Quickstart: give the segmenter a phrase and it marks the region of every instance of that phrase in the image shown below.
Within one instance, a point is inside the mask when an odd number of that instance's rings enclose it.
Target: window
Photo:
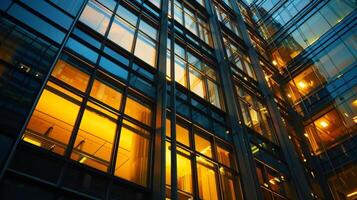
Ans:
[[[89,79],[89,75],[81,70],[75,67],[74,67],[69,63],[63,60],[59,60],[56,65],[51,75],[52,76],[65,83],[70,85],[75,88],[83,92],[86,90]]]
[[[124,113],[133,118],[149,126],[151,126],[151,120],[152,116],[151,109],[146,105],[144,105],[137,100],[131,97],[128,97],[126,101],[126,104]]]
[[[353,11],[353,7],[348,5],[348,3],[344,1],[334,0],[330,1],[314,14],[310,17],[279,44],[277,45],[277,49],[273,51],[272,56],[275,60],[277,64],[276,65],[280,68],[284,66],[290,61],[301,53],[304,49],[313,44],[324,34],[337,24],[343,20],[349,13]],[[302,41],[299,37],[303,38]],[[336,9],[339,8],[343,10]],[[315,25],[318,24],[318,26]]]
[[[178,44],[175,44],[175,59],[174,63],[175,75],[175,80],[180,84],[185,87],[189,87],[190,91],[205,99],[217,107],[223,109],[223,103],[221,93],[221,89],[219,85],[219,80],[215,70],[211,66],[206,60],[188,50],[186,50]],[[171,74],[170,55],[170,39],[168,43],[167,58],[167,79],[171,80],[170,79]]]
[[[196,130],[195,125],[183,123],[186,121],[177,115],[176,134],[177,144],[176,142],[177,176],[177,190],[179,199],[192,199],[195,193],[199,194],[200,199],[218,199],[222,194],[225,199],[242,199],[239,182],[237,182],[237,177],[234,164],[234,157],[232,157],[231,147],[230,146],[214,136],[209,135],[201,130]],[[166,197],[170,199],[171,191],[171,158],[172,160],[171,153],[172,148],[171,143],[170,120],[166,120],[166,134],[167,138],[166,145]],[[194,183],[198,184],[198,191],[194,192]],[[189,139],[193,136],[194,140],[191,144]],[[216,147],[212,145],[217,143]],[[213,148],[216,148],[215,152]],[[218,182],[220,179],[221,183]]]
[[[120,46],[128,51],[131,51],[134,38],[134,34],[135,30],[134,26],[133,26],[117,16],[116,15],[113,22],[109,33],[108,38]]]
[[[128,87],[108,76],[101,71],[87,66],[73,57],[66,54],[61,56],[42,94],[23,136],[23,141],[27,142],[61,155],[70,149],[70,158],[77,162],[107,173],[114,169],[114,175],[145,187],[148,185],[151,132],[152,113],[151,104],[149,99],[143,95],[139,97],[135,94],[124,95],[123,91]],[[70,138],[74,138],[73,146],[67,148]],[[182,126],[182,140],[186,139],[184,130]],[[115,139],[118,139],[118,148],[114,148]],[[87,89],[88,82],[91,82],[91,88]]]
[[[268,139],[274,142],[276,142],[275,134],[273,125],[268,111],[266,107],[261,100],[249,93],[246,89],[240,88],[236,85],[237,94],[238,92],[240,106],[243,114],[244,120],[245,125],[251,128],[257,132],[264,136]]]
[[[214,169],[214,165],[202,158],[197,158],[198,161],[197,166],[199,194],[200,199],[215,200],[219,199],[218,198],[218,190],[217,185],[218,187],[217,180],[217,173]]]
[[[149,159],[149,153],[150,135],[148,131],[125,120],[124,120],[122,128],[120,133],[120,137],[119,148],[115,168],[115,175],[138,184],[145,186],[148,184],[148,179],[149,165],[148,167]]]
[[[289,184],[287,176],[280,172],[264,164],[260,161],[256,160],[256,170],[259,182],[260,183],[264,198],[267,199],[273,199],[272,195],[273,197],[274,195],[274,199],[286,199],[290,198],[291,195],[290,190],[290,184]]]
[[[107,171],[109,166],[115,134],[116,128],[116,121],[118,117],[116,115],[112,114],[101,107],[96,105],[92,103],[88,103],[83,115],[82,118],[74,145],[74,146],[71,158],[79,162],[90,166],[103,171]]]
[[[25,141],[35,145],[63,155],[69,141],[79,110],[82,99],[78,96],[71,92],[49,81],[39,100],[27,126],[23,139]]]
[[[210,141],[196,134],[195,135],[195,147],[196,151],[197,151],[202,154],[212,158],[212,149]]]
[[[95,80],[92,87],[90,94],[90,96],[108,105],[117,110],[119,110],[121,104],[122,94],[118,89],[103,82],[98,80]]]
[[[157,53],[156,46],[157,35],[157,31],[155,28],[143,21],[140,22],[138,37],[137,38],[135,50],[134,54],[141,59],[149,64],[154,67],[156,66],[156,57]]]
[[[247,75],[254,80],[256,80],[256,76],[250,61],[249,56],[242,52],[244,52],[232,39],[227,36],[224,36],[223,39],[226,51],[227,56],[231,64],[231,68],[234,74],[244,78],[246,80],[247,80],[246,75]]]
[[[86,6],[80,18],[80,20],[94,30],[103,35],[104,35],[107,29],[112,13],[102,5],[94,0],[90,0]]]
[[[210,29],[204,18],[195,10],[193,10],[186,5],[186,2],[184,3],[177,1],[179,0],[174,0],[174,19],[182,25],[193,34],[200,38],[203,41],[207,44],[211,46],[213,45],[212,42],[211,36]],[[171,9],[169,9],[169,17],[171,17]],[[171,5],[170,1],[168,5]]]

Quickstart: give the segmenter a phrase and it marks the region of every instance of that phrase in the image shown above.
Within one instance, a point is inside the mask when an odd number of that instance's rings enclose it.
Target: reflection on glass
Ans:
[[[217,84],[209,80],[207,80],[208,86],[207,84],[209,96],[209,101],[214,105],[219,108],[221,108],[220,102],[220,98],[219,89]]]
[[[25,141],[57,153],[63,155],[73,129],[73,126],[76,120],[80,105],[81,99],[80,97],[50,82],[49,81],[46,88],[42,93],[34,112],[27,126],[23,139]]]
[[[356,125],[355,127],[356,122],[353,122],[352,118],[355,117],[353,112],[355,112],[357,106],[350,105],[346,105],[348,101],[347,102],[338,107],[338,109],[334,109],[328,112],[317,119],[309,125],[305,127],[310,144],[312,149],[315,153],[319,153],[338,143],[338,142],[351,136],[352,132],[353,134],[356,129]]]
[[[100,107],[94,104],[89,102],[88,106],[84,112],[79,129],[75,142],[72,153],[71,158],[79,162],[90,166],[103,171],[107,171],[110,163],[112,149],[116,128],[116,124],[117,116],[112,114]]]
[[[186,64],[183,60],[176,56],[175,57],[175,78],[176,82],[177,82],[182,85],[186,87],[187,87],[187,81],[186,68]]]
[[[108,38],[120,46],[128,51],[131,51],[134,38],[134,34],[135,30],[133,26],[126,22],[122,19],[116,16],[117,17],[115,17],[108,35]]]
[[[89,1],[84,10],[80,18],[80,20],[91,28],[95,30],[101,34],[104,35],[108,26],[111,14],[111,12],[104,7],[98,3],[92,0],[90,1]]]
[[[74,67],[70,64],[63,60],[59,60],[56,65],[51,75],[64,82],[78,89],[83,92],[85,92],[89,79],[89,75],[85,73],[79,69]]]
[[[190,90],[195,93],[199,96],[203,98],[205,98],[205,94],[204,83],[203,76],[198,72],[190,67],[189,72],[190,86]]]
[[[137,38],[135,50],[134,54],[141,59],[150,65],[154,67],[156,67],[156,45],[155,41],[154,41],[145,35],[141,33],[139,33]]]
[[[115,175],[138,184],[145,186],[147,185],[148,174],[149,168],[148,164],[149,160],[149,145],[150,141],[149,136],[149,132],[129,122],[124,120],[123,125],[120,132],[120,137],[119,148],[115,168]]]

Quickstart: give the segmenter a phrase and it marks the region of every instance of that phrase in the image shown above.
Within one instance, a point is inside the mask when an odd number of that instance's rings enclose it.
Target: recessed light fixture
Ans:
[[[275,67],[277,64],[278,64],[276,60],[273,60],[272,63]]]
[[[320,124],[323,128],[329,127],[328,126],[329,124],[325,121],[321,121]]]

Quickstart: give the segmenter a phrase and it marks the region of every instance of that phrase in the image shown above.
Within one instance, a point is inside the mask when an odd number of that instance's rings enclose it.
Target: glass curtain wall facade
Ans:
[[[356,81],[356,43],[355,34],[356,2],[341,0],[316,1],[300,0],[275,1],[271,0],[71,0],[66,1],[54,0],[2,0],[0,7],[0,199],[181,199],[223,200],[248,199],[353,199],[357,194],[357,184],[347,179],[356,174]]]
[[[286,1],[258,0],[249,2],[255,20],[261,36],[265,39],[268,44],[271,56],[271,62],[282,76],[281,89],[289,106],[290,112],[296,113],[295,117],[285,117],[285,123],[291,137],[300,153],[300,157],[307,171],[310,171],[312,183],[317,181],[326,197],[332,199],[356,199],[357,184],[353,181],[348,181],[345,175],[355,172],[356,156],[349,156],[355,153],[356,144],[356,69],[356,40],[355,35],[356,1],[350,1],[337,0],[323,1],[291,0]],[[294,125],[295,121],[300,121],[300,125]]]

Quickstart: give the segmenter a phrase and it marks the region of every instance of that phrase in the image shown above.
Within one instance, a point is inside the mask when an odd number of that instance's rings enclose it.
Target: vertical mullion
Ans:
[[[153,146],[152,161],[153,165],[152,166],[152,199],[165,199],[166,187],[165,181],[166,181],[165,169],[166,151],[165,145],[166,139],[166,129],[165,122],[166,118],[167,96],[166,66],[167,52],[168,24],[168,12],[169,0],[161,0],[161,10],[159,32],[158,58],[156,78],[157,82],[156,89],[156,101],[155,124],[155,129]]]
[[[176,153],[177,155],[176,145],[177,147],[176,140],[176,92],[175,69],[175,48],[174,50],[175,44],[175,25],[174,14],[175,16],[174,9],[174,0],[170,0],[171,6],[171,35],[170,50],[171,48],[170,55],[170,72],[171,79],[170,92],[171,96],[170,101],[171,110],[170,114],[170,118],[171,124],[170,122],[171,138],[171,198],[172,200],[176,200],[178,199],[177,188],[177,158]]]

